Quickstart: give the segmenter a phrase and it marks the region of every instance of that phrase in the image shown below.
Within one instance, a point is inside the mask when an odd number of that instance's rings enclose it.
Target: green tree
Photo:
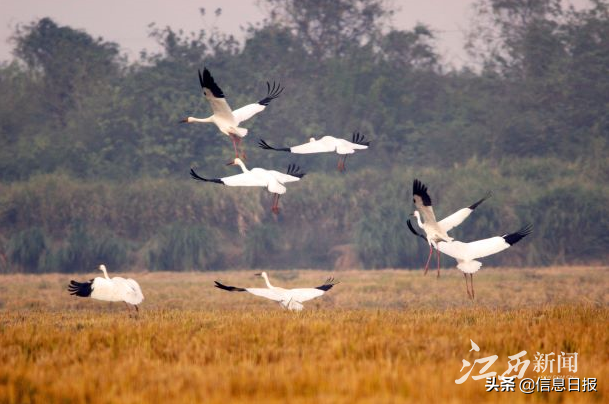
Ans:
[[[90,93],[102,87],[106,79],[116,74],[120,66],[118,44],[104,41],[100,38],[95,39],[85,32],[79,31],[66,26],[60,26],[48,17],[27,25],[19,27],[13,39],[15,43],[15,55],[22,59],[32,71],[38,73],[38,78],[40,89],[40,96],[44,98],[49,109],[61,124],[65,124],[65,118],[68,111],[72,108],[78,108],[81,100],[80,95]]]

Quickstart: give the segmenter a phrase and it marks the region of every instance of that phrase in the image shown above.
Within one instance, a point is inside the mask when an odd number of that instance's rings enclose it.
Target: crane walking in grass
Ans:
[[[248,130],[239,126],[240,123],[249,119],[266,108],[272,100],[278,97],[284,89],[278,84],[271,84],[267,81],[267,96],[256,103],[252,103],[233,111],[226,100],[223,92],[215,82],[208,69],[204,68],[203,74],[198,70],[200,84],[204,95],[210,104],[213,112],[211,116],[204,118],[188,117],[180,121],[182,123],[214,123],[222,133],[230,137],[233,142],[235,153],[235,157],[240,157],[237,146],[240,146],[242,138],[247,135]],[[241,156],[245,158],[244,150],[241,150]]]
[[[262,297],[279,302],[282,308],[292,311],[301,311],[304,307],[302,303],[309,300],[319,297],[329,290],[338,283],[332,278],[327,279],[323,285],[312,288],[306,288],[286,289],[271,285],[266,271],[255,275],[262,277],[265,281],[268,288],[244,288],[225,285],[215,280],[215,287],[224,290],[232,292],[248,292],[254,295]]]
[[[425,239],[429,245],[429,254],[424,271],[425,275],[428,270],[429,264],[433,254],[432,246],[436,248],[438,264],[437,273],[438,278],[440,275],[440,251],[437,247],[437,243],[441,241],[449,242],[454,239],[446,233],[459,225],[482,203],[491,196],[490,192],[484,197],[468,207],[461,209],[438,222],[436,220],[431,199],[427,191],[427,186],[416,178],[413,183],[413,202],[417,210],[412,214],[417,220],[417,224],[425,233]],[[413,233],[417,234],[409,219],[407,222],[408,226]],[[421,215],[424,219],[424,222],[421,221]]]
[[[341,172],[345,170],[345,165],[346,159],[349,154],[353,154],[357,150],[363,150],[369,147],[371,141],[366,141],[364,136],[358,132],[354,132],[352,136],[352,142],[331,136],[324,136],[317,140],[312,136],[308,142],[297,146],[276,148],[271,146],[265,141],[261,139],[259,141],[259,147],[268,150],[282,151],[297,154],[308,154],[330,152],[335,152],[339,154],[338,169]]]
[[[498,253],[510,247],[532,232],[532,227],[530,224],[525,226],[516,232],[490,238],[467,243],[456,241],[447,242],[441,241],[437,243],[437,249],[443,253],[452,257],[457,260],[457,268],[463,272],[465,278],[468,297],[469,296],[473,301],[474,297],[473,274],[481,268],[482,264],[477,259]],[[408,219],[408,224],[411,231],[416,235],[425,239],[426,237],[416,232]]]
[[[104,277],[97,277],[87,282],[79,282],[72,280],[68,287],[69,294],[81,297],[88,297],[99,300],[114,302],[125,302],[128,311],[131,311],[128,305],[134,305],[136,313],[139,312],[138,306],[144,299],[141,289],[138,283],[131,278],[127,279],[120,277],[109,278],[106,268],[103,264],[97,268],[104,273]]]

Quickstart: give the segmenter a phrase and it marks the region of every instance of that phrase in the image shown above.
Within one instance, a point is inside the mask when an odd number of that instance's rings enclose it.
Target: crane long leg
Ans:
[[[279,194],[274,194],[273,200],[273,204],[271,210],[274,214],[278,214],[279,212],[279,208],[278,204],[279,200]]]
[[[348,155],[343,155],[339,157],[338,164],[338,171],[343,172],[345,169],[345,164],[347,156]]]
[[[230,137],[233,143],[235,154],[235,158],[239,158],[239,154],[237,148],[237,139],[236,135],[232,135],[231,133]]]
[[[426,263],[424,271],[424,275],[428,274],[427,273],[429,264],[433,254],[433,252],[431,244],[429,245],[430,249],[429,255]]]
[[[132,316],[132,310],[130,308],[129,304],[126,302],[124,302],[128,312],[129,317],[131,318]]]
[[[473,274],[470,274],[471,291],[472,293],[472,299],[473,301],[475,296],[474,292],[473,279]]]
[[[439,250],[435,250],[437,251],[437,278],[441,277],[440,276],[440,252]]]
[[[236,138],[238,139],[237,142],[239,146],[241,153],[242,159],[246,160],[247,158],[244,150],[242,144],[242,138]]]
[[[466,284],[466,288],[468,296],[469,297],[471,298],[471,294],[470,293],[468,280],[467,275],[466,273],[463,273],[465,280]]]

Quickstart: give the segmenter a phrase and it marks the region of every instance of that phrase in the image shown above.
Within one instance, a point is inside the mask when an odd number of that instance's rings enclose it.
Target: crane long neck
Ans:
[[[237,160],[237,163],[241,168],[244,173],[250,172],[249,171],[243,162],[239,160],[238,162]]]
[[[188,119],[189,123],[195,122],[200,123],[213,123],[213,118],[211,117],[205,118],[201,118],[189,117]]]
[[[107,271],[105,267],[103,267],[102,270],[106,279],[110,279],[107,273]]]
[[[419,214],[414,215],[416,216],[418,226],[422,229],[424,228],[424,227]]]
[[[268,288],[271,289],[275,288],[273,287],[275,286],[272,286],[268,278],[268,276],[266,273],[261,276],[264,278],[264,279]]]

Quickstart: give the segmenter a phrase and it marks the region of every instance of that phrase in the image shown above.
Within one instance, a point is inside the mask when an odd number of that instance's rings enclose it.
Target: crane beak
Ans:
[[[188,123],[188,118],[183,118],[185,119],[180,120],[178,123]]]
[[[411,217],[414,217],[414,213],[412,213],[408,215]]]
[[[225,165],[230,166],[231,166],[235,165],[234,161],[233,161],[231,162],[230,162]],[[257,273],[256,275],[258,275]]]
[[[255,273],[254,276],[260,276],[263,274],[261,273]]]

